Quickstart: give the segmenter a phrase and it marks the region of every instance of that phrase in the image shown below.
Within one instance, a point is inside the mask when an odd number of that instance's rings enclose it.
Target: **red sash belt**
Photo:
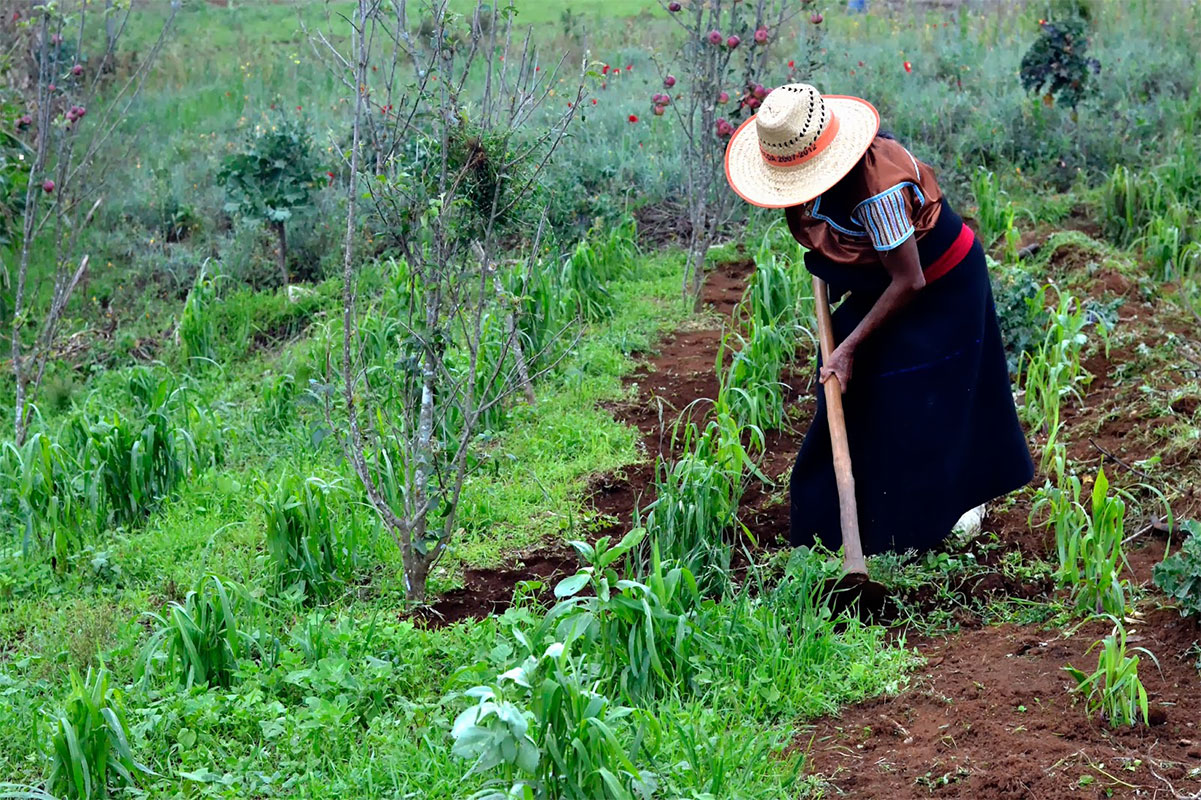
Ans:
[[[973,231],[964,223],[959,234],[949,248],[927,268],[924,271],[925,281],[930,283],[945,275],[965,258],[976,240]]]

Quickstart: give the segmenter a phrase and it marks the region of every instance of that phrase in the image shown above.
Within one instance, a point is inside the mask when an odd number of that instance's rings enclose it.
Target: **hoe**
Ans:
[[[842,402],[842,388],[837,377],[832,377],[823,384],[825,396],[840,510],[840,521],[844,558],[843,563],[844,575],[828,589],[834,593],[835,607],[846,608],[857,600],[859,613],[871,615],[883,610],[886,593],[884,585],[870,580],[860,538],[854,480]],[[834,348],[833,333],[827,285],[823,279],[813,276],[813,285],[820,346],[823,362],[827,360]]]

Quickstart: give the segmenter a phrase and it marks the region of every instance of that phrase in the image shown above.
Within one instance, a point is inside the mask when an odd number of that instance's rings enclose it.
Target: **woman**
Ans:
[[[1034,470],[1014,404],[982,247],[942,195],[932,170],[879,128],[877,109],[863,99],[820,94],[812,85],[790,83],[769,93],[758,113],[734,132],[726,153],[726,172],[730,185],[745,201],[765,208],[784,208],[789,231],[806,248],[805,267],[828,283],[831,299],[845,297],[832,315],[836,348],[818,372],[822,384],[835,376],[842,388],[864,552],[927,550],[942,541],[965,512],[1029,482]],[[841,545],[837,493],[823,392],[818,394],[818,412],[800,450],[791,477],[791,537],[794,547],[819,541],[833,550]]]

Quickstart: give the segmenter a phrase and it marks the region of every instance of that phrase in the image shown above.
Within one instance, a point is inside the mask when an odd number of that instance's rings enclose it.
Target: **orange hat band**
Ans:
[[[800,151],[791,155],[783,156],[769,152],[760,142],[760,149],[763,159],[771,165],[780,167],[795,166],[807,162],[818,155],[829,146],[838,132],[839,126],[839,119],[831,110],[830,119],[825,128],[816,140]]]

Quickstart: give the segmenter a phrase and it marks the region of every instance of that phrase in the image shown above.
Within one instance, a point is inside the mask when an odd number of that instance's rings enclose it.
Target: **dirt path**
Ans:
[[[908,690],[896,698],[878,699],[846,709],[798,732],[797,745],[808,751],[807,771],[823,777],[839,795],[850,798],[969,797],[978,800],[1086,798],[1173,798],[1169,783],[1181,797],[1201,797],[1201,678],[1197,670],[1199,627],[1171,610],[1157,610],[1128,625],[1129,648],[1144,647],[1158,658],[1158,666],[1141,653],[1140,675],[1149,695],[1151,725],[1113,731],[1100,719],[1087,720],[1083,706],[1071,693],[1072,679],[1062,668],[1069,663],[1091,674],[1097,663],[1097,652],[1088,648],[1109,632],[1108,624],[1090,623],[1073,632],[1007,624],[997,627],[977,625],[951,638],[913,643],[928,661]],[[1149,578],[1150,565],[1162,558],[1165,540],[1152,540],[1131,555],[1132,568],[1146,573],[1134,579],[1141,584]]]

